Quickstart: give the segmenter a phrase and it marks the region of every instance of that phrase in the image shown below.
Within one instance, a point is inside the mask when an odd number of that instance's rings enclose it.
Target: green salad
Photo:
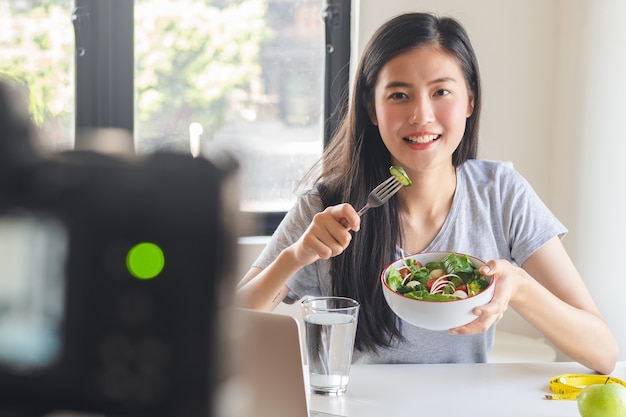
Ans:
[[[428,263],[424,265],[411,258],[405,259],[404,265],[398,268],[391,266],[387,272],[386,281],[389,287],[394,291],[407,297],[422,300],[448,301],[470,297],[483,291],[490,284],[490,279],[482,275],[472,263],[468,255],[453,253],[449,253],[441,261]]]

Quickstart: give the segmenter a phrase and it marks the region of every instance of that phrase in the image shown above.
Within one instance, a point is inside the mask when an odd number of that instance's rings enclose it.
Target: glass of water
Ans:
[[[334,396],[338,396],[344,394],[347,388],[357,325],[358,313],[360,305],[357,301],[344,297],[312,297],[306,298],[301,302],[303,316],[305,324],[306,348],[309,371],[310,388],[313,393]]]

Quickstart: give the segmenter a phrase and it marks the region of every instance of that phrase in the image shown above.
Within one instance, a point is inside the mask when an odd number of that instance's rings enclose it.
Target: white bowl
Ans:
[[[407,322],[415,326],[431,330],[446,330],[462,326],[473,321],[478,317],[471,312],[476,307],[487,304],[492,298],[495,289],[494,280],[489,277],[491,283],[481,292],[468,298],[444,301],[419,300],[407,297],[392,290],[386,282],[387,273],[390,267],[398,268],[404,265],[404,259],[412,258],[424,265],[429,262],[438,262],[451,252],[426,252],[409,256],[395,261],[385,268],[381,275],[382,288],[385,299],[394,313]],[[469,257],[473,265],[478,268],[484,264],[483,260],[470,256]]]

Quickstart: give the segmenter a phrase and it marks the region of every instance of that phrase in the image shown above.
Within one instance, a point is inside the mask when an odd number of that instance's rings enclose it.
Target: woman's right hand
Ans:
[[[314,216],[312,221],[300,238],[293,244],[282,251],[274,261],[265,269],[251,268],[239,285],[237,292],[237,304],[241,307],[270,311],[276,307],[290,291],[286,283],[299,269],[320,259],[328,259],[342,253],[352,240],[351,230],[358,231],[360,227],[360,218],[354,208],[348,204],[342,204],[329,207]],[[347,220],[349,227],[343,226]]]
[[[358,231],[360,228],[360,217],[352,205],[346,203],[329,207],[314,216],[312,222],[303,234],[294,244],[292,248],[296,260],[303,265],[308,265],[320,259],[328,259],[342,253],[348,246],[352,239],[351,231]],[[347,220],[348,227],[345,226]]]

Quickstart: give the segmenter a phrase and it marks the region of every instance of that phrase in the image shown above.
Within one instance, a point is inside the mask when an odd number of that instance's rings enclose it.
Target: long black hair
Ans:
[[[368,106],[373,106],[375,85],[380,71],[385,64],[400,54],[424,46],[433,46],[455,58],[460,66],[474,102],[473,112],[467,121],[464,135],[452,158],[453,166],[458,166],[467,160],[476,158],[478,126],[481,102],[479,73],[475,54],[465,30],[455,19],[424,13],[409,13],[400,15],[386,22],[376,31],[363,52],[355,77],[352,98],[343,120],[321,159],[321,173],[317,179],[317,188],[325,206],[348,202],[357,208],[364,204],[371,189],[388,177],[391,155],[385,146],[378,130],[369,117]],[[359,301],[361,305],[356,342],[357,349],[374,351],[383,346],[389,346],[394,337],[401,337],[399,322],[387,305],[382,295],[380,275],[385,266],[394,260],[397,245],[401,238],[397,198],[392,198],[386,205],[370,211],[362,219],[361,230],[354,234],[352,242],[344,252],[330,261],[334,294],[351,297]]]

